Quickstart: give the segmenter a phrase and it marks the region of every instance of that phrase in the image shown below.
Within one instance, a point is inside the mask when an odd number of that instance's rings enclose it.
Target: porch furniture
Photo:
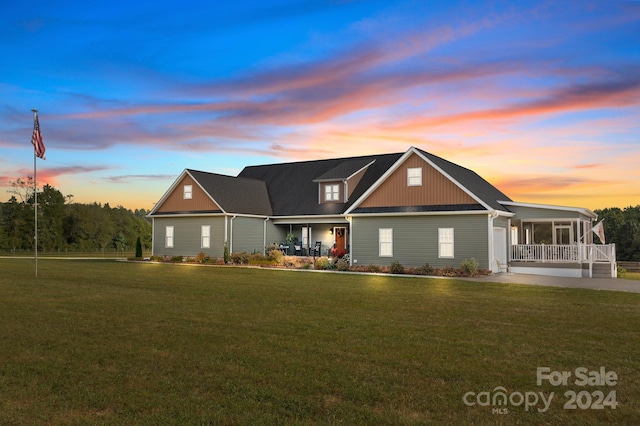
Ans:
[[[295,253],[296,256],[301,256],[302,254],[302,246],[300,245],[294,245]]]
[[[506,273],[507,275],[511,275],[510,270],[510,268],[508,264],[503,263],[498,259],[496,259],[497,269],[498,267],[498,273]]]
[[[310,248],[310,255],[314,257],[322,255],[321,254],[321,241],[316,241],[315,246],[312,248]]]

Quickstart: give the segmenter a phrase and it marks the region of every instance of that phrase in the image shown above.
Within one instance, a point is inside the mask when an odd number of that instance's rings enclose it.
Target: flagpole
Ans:
[[[36,152],[34,149],[34,213],[34,224],[35,257],[35,275],[37,278],[38,272],[38,212],[37,189],[37,169]],[[35,108],[31,110],[34,114],[34,125],[37,120],[37,114],[38,110]]]

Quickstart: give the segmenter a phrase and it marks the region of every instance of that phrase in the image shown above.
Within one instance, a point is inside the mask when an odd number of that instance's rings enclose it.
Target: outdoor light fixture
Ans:
[[[329,231],[330,234],[333,234],[333,228],[330,228]]]

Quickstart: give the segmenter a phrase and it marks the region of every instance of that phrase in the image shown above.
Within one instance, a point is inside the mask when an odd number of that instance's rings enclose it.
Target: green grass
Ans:
[[[33,260],[1,258],[0,267],[0,424],[334,424],[578,424],[635,423],[640,416],[640,294],[484,283],[439,279],[120,262],[101,260],[40,260],[38,278],[34,277]],[[491,392],[499,385],[512,392],[556,392],[550,409],[544,413],[508,405],[508,414],[492,414],[491,406],[466,406],[461,399],[466,392]],[[594,371],[603,366],[618,373],[618,384],[612,387],[577,387],[571,378],[568,386],[535,385],[537,366],[571,372],[582,366]],[[617,391],[617,410],[564,410],[565,391]]]
[[[632,280],[636,280],[640,281],[640,272],[625,272],[620,275],[620,278]]]

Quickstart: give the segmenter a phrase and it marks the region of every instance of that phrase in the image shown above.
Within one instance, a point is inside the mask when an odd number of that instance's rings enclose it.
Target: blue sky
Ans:
[[[78,202],[96,202],[150,210],[184,168],[234,175],[247,165],[405,151],[413,145],[476,171],[516,201],[580,206],[592,209],[640,204],[640,1],[481,2],[459,1],[372,1],[362,0],[239,2],[181,1],[90,2],[72,1],[27,1],[2,3],[0,18],[0,153],[0,200],[9,200],[8,182],[33,173],[32,108],[37,107],[48,159],[38,161],[38,184],[49,183]]]

